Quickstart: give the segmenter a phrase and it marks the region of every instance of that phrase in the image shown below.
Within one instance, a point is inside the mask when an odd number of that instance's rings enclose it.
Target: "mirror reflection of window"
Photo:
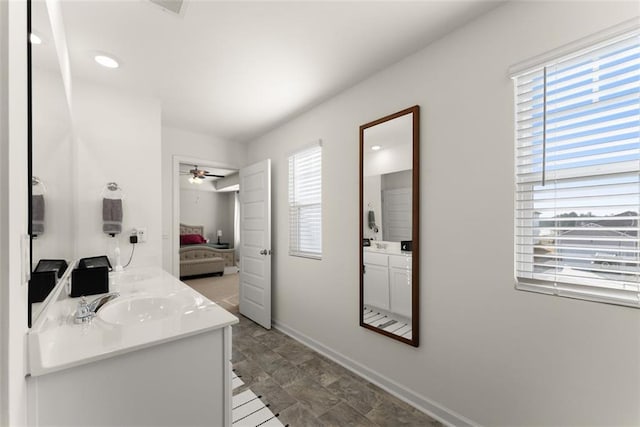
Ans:
[[[411,188],[412,175],[411,170],[407,170],[398,172],[382,175],[381,180],[381,188],[383,228],[383,240],[388,241],[399,242],[403,240],[411,240],[412,200],[411,202],[412,194]]]

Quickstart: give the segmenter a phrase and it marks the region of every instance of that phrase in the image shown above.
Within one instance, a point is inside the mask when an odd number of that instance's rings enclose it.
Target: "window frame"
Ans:
[[[289,154],[287,158],[288,168],[288,203],[289,255],[297,257],[321,260],[322,256],[322,183],[322,140],[318,141],[299,148]],[[291,187],[295,185],[296,177],[291,175],[295,172],[295,164],[296,160],[303,160],[311,152],[316,152],[319,157],[318,166],[318,170],[311,171],[317,174],[319,188],[313,195],[319,199],[311,203],[299,203],[291,198],[296,198],[295,189]],[[316,223],[306,223],[307,226],[318,225],[320,229],[318,233],[318,243],[319,251],[317,252],[301,247],[301,240],[300,235],[293,237],[292,232],[307,228],[299,226],[303,220],[300,214],[301,209],[317,207],[318,211],[319,219]]]
[[[534,258],[533,243],[523,243],[518,231],[529,226],[534,228],[535,219],[531,215],[530,224],[521,225],[527,218],[518,218],[518,208],[529,199],[519,200],[518,191],[522,191],[522,187],[530,187],[529,193],[533,199],[536,192],[535,185],[540,185],[541,181],[521,182],[517,181],[523,166],[518,164],[519,147],[518,130],[518,105],[517,78],[538,70],[553,66],[566,60],[581,57],[589,52],[606,46],[626,37],[640,37],[640,26],[635,22],[628,21],[619,25],[556,50],[511,68],[510,75],[514,82],[513,98],[514,102],[514,175],[516,180],[514,187],[514,266],[515,288],[520,290],[637,308],[640,308],[640,280],[636,281],[635,287],[626,285],[621,280],[609,279],[615,286],[602,286],[587,284],[567,283],[562,281],[562,276],[553,280],[535,279],[533,270]],[[531,278],[519,277],[522,262],[518,250],[523,247],[531,248],[530,258],[531,269]],[[571,178],[555,178],[554,183],[566,184]],[[585,173],[577,179],[585,180],[594,179],[593,175]],[[640,249],[640,233],[636,233],[635,248]],[[627,174],[640,174],[640,166]],[[640,216],[640,202],[633,208]],[[544,183],[544,165],[541,179]],[[546,115],[546,100],[543,107]],[[606,163],[604,167],[608,167],[613,163]],[[534,213],[535,207],[529,208]],[[542,133],[546,133],[545,127]],[[543,159],[543,164],[547,161]]]

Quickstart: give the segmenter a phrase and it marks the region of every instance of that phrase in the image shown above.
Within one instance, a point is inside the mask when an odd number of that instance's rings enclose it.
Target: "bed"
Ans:
[[[216,248],[211,244],[204,242],[204,233],[203,226],[197,226],[184,224],[180,224],[180,278],[195,276],[212,275],[223,275],[225,267],[231,267],[234,265],[235,249],[224,249]],[[196,236],[200,236],[199,240]]]

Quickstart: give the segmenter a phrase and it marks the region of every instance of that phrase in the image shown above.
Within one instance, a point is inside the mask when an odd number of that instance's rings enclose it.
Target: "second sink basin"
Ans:
[[[145,296],[143,297],[116,299],[108,303],[98,310],[97,316],[106,322],[121,325],[128,325],[162,319],[179,313],[179,306],[175,301],[168,298],[162,297]]]

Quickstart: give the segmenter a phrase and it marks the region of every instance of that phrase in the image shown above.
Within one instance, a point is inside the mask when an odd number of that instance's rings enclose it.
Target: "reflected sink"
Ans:
[[[180,307],[174,300],[163,297],[156,297],[146,296],[141,297],[118,299],[112,301],[106,304],[98,311],[97,316],[104,321],[109,323],[121,325],[129,325],[163,319],[180,313]]]

